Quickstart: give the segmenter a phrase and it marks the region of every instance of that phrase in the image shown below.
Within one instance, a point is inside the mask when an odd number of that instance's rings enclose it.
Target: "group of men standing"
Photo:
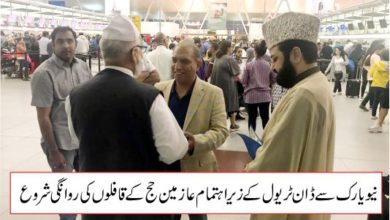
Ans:
[[[173,79],[159,83],[154,87],[140,82],[135,78],[142,70],[143,52],[139,34],[133,23],[125,16],[115,16],[104,30],[100,45],[106,68],[93,77],[86,63],[75,57],[75,50],[77,42],[75,32],[68,27],[57,27],[52,34],[52,39],[54,55],[37,68],[32,81],[32,104],[37,110],[38,120],[42,135],[42,147],[52,171],[111,172],[125,171],[160,172],[180,171],[187,172],[211,172],[219,170],[214,151],[224,143],[228,135],[225,105],[222,90],[198,78],[196,72],[201,63],[199,48],[193,42],[185,40],[179,43],[172,55],[171,67]],[[278,82],[283,86],[291,88],[276,109],[262,136],[263,146],[258,150],[256,159],[246,166],[247,171],[299,172],[332,171],[334,142],[334,114],[332,100],[327,81],[316,65],[316,58],[310,57],[317,52],[315,42],[318,36],[319,19],[309,15],[297,13],[287,13],[265,24],[263,32],[272,54],[273,67],[278,73]],[[180,215],[83,215],[83,220],[118,219],[180,219]],[[287,215],[275,215],[271,216],[253,215],[252,219],[287,219]],[[328,216],[303,215],[288,219],[329,219]],[[190,215],[190,219],[207,219],[207,215]],[[76,215],[60,215],[60,219],[75,219]],[[284,29],[276,32],[270,29]],[[287,30],[292,33],[282,35]],[[293,26],[296,30],[286,29]],[[309,27],[314,30],[306,31]]]

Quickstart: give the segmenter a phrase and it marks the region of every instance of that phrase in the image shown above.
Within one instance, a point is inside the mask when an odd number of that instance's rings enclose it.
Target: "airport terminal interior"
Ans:
[[[45,38],[44,33],[50,34],[57,26],[69,26],[77,33],[77,46],[75,56],[86,62],[94,76],[105,68],[105,62],[101,54],[99,43],[104,29],[115,14],[128,15],[142,36],[142,50],[144,58],[161,46],[156,36],[163,32],[167,50],[174,51],[179,42],[186,39],[193,39],[198,46],[203,60],[205,73],[212,60],[210,49],[212,44],[228,40],[235,51],[231,54],[243,74],[251,54],[264,38],[262,28],[264,23],[286,12],[299,12],[313,15],[320,18],[319,37],[316,43],[318,51],[318,63],[321,71],[325,72],[334,107],[335,123],[334,165],[333,172],[383,172],[383,176],[389,174],[389,120],[386,116],[381,127],[376,126],[382,109],[382,101],[378,107],[361,104],[367,96],[372,98],[367,80],[363,75],[367,55],[374,44],[383,45],[375,53],[382,58],[380,53],[389,49],[389,0],[383,0],[64,0],[60,1],[42,0],[2,0],[0,4],[1,18],[1,66],[0,95],[1,103],[0,166],[1,170],[0,181],[0,220],[32,219],[39,220],[59,219],[58,215],[34,215],[10,214],[9,197],[10,172],[23,171],[52,171],[41,147],[41,132],[37,117],[36,107],[32,105],[32,91],[31,84],[34,79],[35,70],[54,54],[48,48],[49,36],[43,52],[41,39]],[[263,120],[261,116],[254,117],[257,125],[254,132],[248,129],[249,112],[243,100],[246,93],[237,89],[239,108],[233,123],[231,118],[226,120],[228,135],[223,144],[214,150],[220,171],[227,172],[244,172],[245,165],[251,161],[244,143],[238,134],[244,134],[252,138],[263,137]],[[335,73],[329,74],[331,60],[336,50],[342,50],[348,60],[341,78],[337,78]],[[235,220],[250,219],[250,214],[219,215],[210,214],[208,220]],[[368,215],[343,214],[330,216],[332,220],[366,220]],[[280,99],[275,101],[274,96],[268,108],[269,116],[272,121],[274,107]],[[167,80],[162,75],[163,69],[151,60],[160,76],[160,82]],[[348,91],[350,81],[358,82],[357,92]],[[197,72],[199,78],[210,84],[210,79]],[[388,53],[387,56],[387,85],[383,89],[388,91]],[[339,82],[342,90],[334,90]],[[181,219],[189,219],[188,215],[183,215]],[[283,94],[274,94],[282,99]],[[236,80],[235,85],[239,84],[240,80]],[[273,86],[270,92],[274,95]],[[264,56],[270,55],[268,50]]]

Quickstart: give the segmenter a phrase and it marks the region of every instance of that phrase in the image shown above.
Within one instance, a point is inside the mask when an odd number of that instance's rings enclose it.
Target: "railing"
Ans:
[[[23,54],[24,56],[24,60],[26,60],[29,64],[29,68],[31,71],[33,62],[36,65],[34,69],[40,65],[40,60],[33,59],[31,58],[41,57],[39,53],[33,52],[22,53],[10,52],[6,52],[2,50],[1,53],[1,74],[7,75],[10,77],[15,74],[19,73],[21,71],[19,65],[17,61],[18,59],[18,55]],[[94,57],[97,58],[98,66],[98,72],[102,71],[101,70],[101,55],[99,50],[95,50],[97,51],[91,51],[87,53],[89,54],[75,54],[75,57],[81,59],[87,63],[91,71],[92,71],[92,60]]]

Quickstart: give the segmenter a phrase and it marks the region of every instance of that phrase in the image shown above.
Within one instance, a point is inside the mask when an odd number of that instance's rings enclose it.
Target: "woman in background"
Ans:
[[[27,52],[26,45],[22,37],[17,39],[16,50],[16,56],[19,66],[19,72],[22,79],[23,80],[28,81],[29,79],[28,72],[29,74],[29,65],[27,59]]]
[[[372,106],[372,119],[377,119],[376,115],[378,106],[380,103],[380,119],[374,126],[369,129],[370,132],[375,132],[379,133],[382,132],[382,127],[385,116],[388,113],[383,110],[387,111],[389,107],[388,87],[389,75],[389,50],[385,49],[380,53],[381,60],[375,63],[370,69],[369,74],[373,78],[371,86],[372,96],[373,101]]]
[[[220,43],[217,53],[216,51],[216,58],[213,67],[210,83],[217,86],[223,90],[226,108],[227,113],[231,123],[230,128],[231,132],[232,131],[238,130],[239,127],[236,123],[236,113],[239,109],[238,96],[236,83],[239,79],[240,70],[238,64],[231,55],[232,51],[231,42],[224,40]]]
[[[248,63],[252,61],[253,59],[254,61],[255,56],[255,52],[254,48],[250,47],[246,50],[247,58],[246,64],[247,63]]]
[[[367,50],[366,55],[364,59],[362,73],[362,77],[363,81],[362,84],[361,97],[363,97],[366,87],[367,81],[369,85],[369,90],[367,95],[365,96],[360,105],[359,108],[366,112],[370,111],[366,108],[366,104],[369,102],[371,108],[372,106],[373,102],[372,94],[371,90],[372,78],[368,72],[369,72],[371,67],[377,62],[381,60],[380,56],[379,55],[384,48],[385,48],[384,43],[383,45],[384,40],[377,40],[372,42],[369,49]]]
[[[325,72],[325,73],[329,73],[330,70],[331,76],[333,76],[335,80],[335,82],[333,92],[335,97],[336,92],[338,92],[340,96],[342,94],[341,83],[342,78],[346,75],[346,65],[347,67],[349,61],[347,56],[341,47],[337,47],[329,64]]]
[[[237,46],[234,49],[233,53],[233,57],[236,61],[238,65],[240,68],[240,72],[239,77],[241,78],[245,68],[245,63],[242,59],[242,53],[243,51],[241,47]],[[243,98],[244,89],[242,84],[240,81],[236,81],[237,90],[238,94],[239,102],[239,107],[245,107],[244,96]],[[239,120],[244,120],[245,118],[240,112],[239,110],[236,115],[236,119]]]
[[[213,42],[209,48],[206,54],[206,56],[204,60],[207,62],[207,67],[205,77],[205,81],[208,81],[212,73],[213,65],[215,60],[215,56],[217,51],[219,47],[217,43]]]
[[[257,116],[259,111],[262,122],[263,129],[264,129],[269,119],[269,107],[271,100],[271,85],[275,82],[276,74],[272,72],[271,66],[264,58],[267,48],[264,39],[261,43],[255,46],[256,59],[251,62],[247,63],[241,81],[245,89],[244,92],[244,100],[247,105],[249,118],[248,123],[248,128],[251,136],[254,136],[251,133],[251,127],[255,132],[256,128],[256,122]]]

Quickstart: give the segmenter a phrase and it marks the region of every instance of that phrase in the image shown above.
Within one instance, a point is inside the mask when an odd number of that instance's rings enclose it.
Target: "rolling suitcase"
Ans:
[[[361,68],[359,68],[356,75],[356,78],[352,79],[348,79],[347,81],[346,90],[346,96],[349,97],[353,98],[355,97],[359,97],[360,87],[361,83],[360,76]]]
[[[360,86],[361,82],[360,79],[349,79],[347,80],[346,91],[346,96],[349,97],[354,98],[352,97],[357,97],[359,96]]]

